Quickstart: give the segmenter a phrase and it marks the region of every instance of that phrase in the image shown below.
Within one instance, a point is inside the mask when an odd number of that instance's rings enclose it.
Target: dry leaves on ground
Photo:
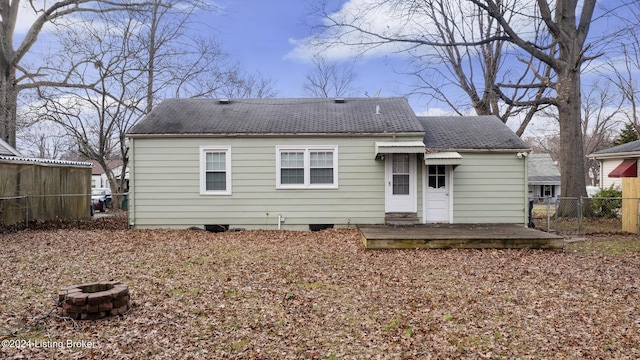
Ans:
[[[595,252],[558,252],[519,250],[432,250],[364,251],[356,230],[330,230],[318,232],[252,231],[214,234],[195,230],[174,231],[80,230],[68,229],[28,231],[0,236],[2,266],[0,304],[0,337],[14,345],[20,340],[25,347],[3,346],[1,354],[4,358],[53,359],[194,359],[217,358],[250,359],[343,359],[516,358],[527,359],[640,358],[640,256],[636,253],[605,255]],[[111,279],[119,280],[129,285],[134,308],[124,316],[95,321],[71,322],[55,316],[45,316],[54,306],[59,288],[67,285]]]

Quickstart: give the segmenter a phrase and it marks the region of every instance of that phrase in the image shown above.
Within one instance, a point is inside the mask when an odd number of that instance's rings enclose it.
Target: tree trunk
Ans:
[[[561,146],[560,160],[561,176],[561,188],[562,196],[571,199],[561,200],[559,208],[559,216],[577,216],[579,197],[586,197],[586,187],[584,165],[584,154],[582,137],[581,114],[580,70],[573,68],[559,74],[557,89]]]
[[[16,130],[17,108],[17,96],[18,94],[16,80],[16,73],[15,68],[6,63],[1,64],[0,85],[0,115],[1,119],[0,128],[0,137],[13,147],[16,148]]]
[[[149,35],[147,74],[147,84],[146,105],[145,114],[150,113],[153,108],[154,98],[154,90],[156,51],[156,37],[158,32],[159,12],[160,6],[162,5],[162,1],[156,1],[153,7]]]
[[[556,87],[556,104],[558,108],[561,145],[560,163],[561,169],[561,191],[563,197],[571,198],[560,202],[558,210],[558,216],[578,216],[580,197],[586,197],[585,162],[581,117],[582,111],[581,100],[581,67],[584,60],[583,56],[584,46],[595,6],[597,0],[584,0],[578,24],[576,14],[578,6],[578,0],[557,0],[555,14],[555,23],[550,27],[552,34],[557,42],[559,51],[557,60],[551,63],[557,74],[558,80]],[[549,13],[548,3],[543,0],[537,0],[541,9],[545,9],[544,13]]]

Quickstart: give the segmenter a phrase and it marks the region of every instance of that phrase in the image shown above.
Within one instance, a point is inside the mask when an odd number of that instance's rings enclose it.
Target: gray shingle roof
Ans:
[[[559,170],[549,154],[544,153],[542,154],[530,154],[528,157],[528,179],[529,183],[538,183],[555,184],[559,185],[561,179]]]
[[[425,131],[424,142],[427,149],[472,150],[496,150],[501,149],[526,150],[531,148],[522,140],[506,125],[498,118],[494,116],[477,116],[445,117],[439,116],[437,117],[417,117],[423,125]]]
[[[337,103],[334,99],[320,98],[308,99],[235,99],[226,104],[214,99],[173,99],[165,100],[159,104],[132,129],[128,134],[299,134],[342,134],[365,133],[407,133],[424,131],[405,98],[362,98],[354,99],[346,98],[343,103]],[[379,106],[379,114],[375,113]]]
[[[630,152],[640,152],[640,139],[635,141],[623,144],[602,150],[593,153],[590,155],[599,155],[612,154]]]

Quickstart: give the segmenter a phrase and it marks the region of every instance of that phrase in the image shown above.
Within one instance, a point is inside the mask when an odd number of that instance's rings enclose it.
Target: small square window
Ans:
[[[310,154],[310,184],[333,184],[333,152],[323,151],[325,152],[316,152],[312,151]]]
[[[304,184],[304,152],[281,152],[281,168],[280,172],[281,178],[281,184]]]

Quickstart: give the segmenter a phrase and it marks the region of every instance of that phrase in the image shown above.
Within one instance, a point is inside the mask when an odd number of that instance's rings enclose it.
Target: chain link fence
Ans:
[[[91,194],[35,195],[28,195],[8,197],[0,197],[0,230],[13,231],[37,227],[46,222],[63,223],[64,227],[83,227],[82,221],[105,221],[116,216],[127,228],[128,193],[113,193],[110,207],[105,212],[97,211],[93,215]],[[531,219],[536,229],[562,235],[607,234],[623,232],[623,209],[636,209],[636,214],[640,213],[640,198],[606,197],[592,197],[576,198],[562,197],[560,198],[539,198],[532,200]],[[636,219],[632,231],[639,232],[640,219]]]
[[[606,234],[623,232],[623,207],[637,210],[640,203],[640,199],[636,198],[608,197],[583,197],[577,198],[561,197],[559,198],[541,198],[533,200],[532,213],[532,221],[536,229],[564,235]],[[638,231],[636,224],[633,230]],[[638,219],[632,219],[637,223]]]
[[[85,227],[82,223],[88,221],[105,221],[116,216],[121,221],[128,216],[127,212],[128,204],[128,193],[113,193],[107,206],[98,206],[99,210],[93,210],[96,203],[91,194],[28,195],[5,197],[0,197],[0,230],[5,232],[10,231],[15,231],[32,228],[39,228],[46,223],[52,223],[52,226],[59,225],[65,227]]]

